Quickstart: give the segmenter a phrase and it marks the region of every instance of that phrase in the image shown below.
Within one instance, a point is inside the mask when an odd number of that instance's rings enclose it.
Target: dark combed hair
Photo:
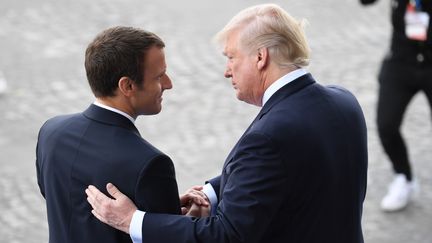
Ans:
[[[160,48],[164,48],[165,44],[158,36],[153,33],[136,28],[119,26],[107,29],[100,33],[96,37],[87,47],[85,55],[85,66],[88,82],[93,92],[96,97],[113,97],[118,86],[118,82],[121,77],[128,77],[139,86],[143,84],[144,70],[144,63],[146,54],[149,49],[155,46]]]

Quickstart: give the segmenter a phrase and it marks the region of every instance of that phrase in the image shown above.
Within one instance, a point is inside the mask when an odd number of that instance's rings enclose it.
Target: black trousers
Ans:
[[[383,63],[379,75],[379,92],[377,114],[377,120],[379,136],[384,149],[392,163],[395,173],[402,173],[406,175],[409,181],[413,178],[406,144],[401,134],[400,129],[401,123],[408,104],[417,92],[424,92],[429,103],[429,107],[432,108],[432,63],[427,64],[423,63],[413,64],[407,64],[393,61],[387,58]]]

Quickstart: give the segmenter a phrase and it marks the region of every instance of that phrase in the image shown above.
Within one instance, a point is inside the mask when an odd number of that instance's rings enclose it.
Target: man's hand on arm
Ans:
[[[113,227],[126,233],[129,233],[129,229],[132,217],[137,208],[133,202],[125,195],[118,190],[115,186],[108,182],[107,187],[107,191],[114,199],[109,198],[105,194],[101,192],[95,187],[91,185],[85,190],[87,196],[87,200],[91,205],[93,209],[92,214],[101,221]]]
[[[91,205],[93,209],[92,214],[101,221],[117,229],[129,234],[130,225],[134,214],[137,210],[136,206],[127,196],[122,193],[112,184],[108,182],[107,187],[107,191],[114,199],[109,198],[95,187],[91,185],[85,190],[87,196],[87,200]],[[206,196],[202,191],[202,186],[195,186],[190,189],[184,194],[180,195],[180,200],[182,208],[182,212],[184,215],[198,217],[209,217],[210,205]]]
[[[195,217],[208,217],[210,214],[210,204],[209,200],[204,192],[202,191],[203,187],[201,186],[195,186],[187,190],[185,194],[180,195],[180,199],[182,214],[185,215]]]

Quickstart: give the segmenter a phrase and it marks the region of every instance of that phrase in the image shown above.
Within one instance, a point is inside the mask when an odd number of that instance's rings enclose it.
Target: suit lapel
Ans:
[[[119,114],[109,110],[105,109],[104,109],[93,104],[91,104],[83,113],[83,115],[89,119],[102,123],[115,126],[122,127],[129,130],[133,132],[138,136],[141,137],[140,133],[139,132],[133,123],[127,118]]]
[[[264,115],[268,113],[271,109],[273,107],[282,100],[302,89],[307,86],[313,83],[315,83],[315,81],[310,73],[308,73],[298,78],[287,84],[281,88],[274,94],[271,97],[266,103],[257,116],[256,120],[260,120]]]
[[[246,130],[242,135],[233,148],[227,157],[224,163],[224,168],[223,166],[224,170],[226,166],[232,158],[237,147],[239,143],[242,139],[248,132],[253,125],[256,120],[257,120],[258,116],[255,117],[255,118]]]
[[[287,84],[281,88],[274,94],[271,97],[260,111],[256,117],[243,134],[231,151],[226,159],[223,167],[222,174],[224,174],[227,169],[228,164],[233,160],[233,155],[237,152],[237,148],[239,144],[243,138],[250,130],[253,126],[255,122],[259,120],[268,113],[271,109],[273,107],[277,104],[282,100],[297,92],[307,86],[311,84],[315,83],[315,81],[312,76],[312,75],[308,73],[298,78]],[[221,189],[223,188],[224,180],[222,180]]]

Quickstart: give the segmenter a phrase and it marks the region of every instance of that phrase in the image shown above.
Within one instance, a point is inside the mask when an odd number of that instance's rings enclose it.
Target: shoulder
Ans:
[[[362,113],[360,105],[352,93],[346,89],[340,86],[334,85],[324,86],[316,83],[309,86],[303,90],[285,98],[275,105],[266,113],[260,117],[253,125],[251,131],[260,132],[271,138],[275,137],[286,140],[282,138],[301,136],[309,133],[322,126],[326,122],[342,115],[356,114],[360,117]]]
[[[360,105],[354,94],[352,93],[348,90],[340,86],[332,85],[328,85],[330,86],[326,86],[326,93],[328,102],[337,108],[339,112],[358,112],[362,113],[362,110]]]
[[[338,95],[349,96],[354,97],[354,95],[347,89],[341,86],[335,85],[327,85],[322,87],[327,90],[329,92],[335,94],[333,95]]]
[[[139,142],[138,145],[142,148],[141,152],[145,153],[150,154],[155,157],[168,158],[168,156],[166,155],[153,145],[145,139],[143,138],[139,138]]]
[[[50,132],[64,128],[68,126],[77,120],[82,119],[84,118],[81,113],[74,113],[76,114],[71,114],[56,116],[51,118],[44,122],[40,129],[40,133],[46,132]]]
[[[76,113],[74,114],[69,114],[56,116],[49,119],[45,122],[45,125],[50,124],[61,124],[68,121],[72,120],[80,116],[82,114],[80,113]]]
[[[144,154],[150,156],[157,156],[162,155],[160,156],[166,155],[162,152],[155,146],[150,142],[138,134],[133,130],[127,129],[123,127],[115,126],[104,127],[104,129],[107,128],[106,130],[111,132],[114,140],[116,140],[115,144],[120,148],[127,150],[129,154],[138,154],[142,155]]]
[[[114,146],[116,150],[131,161],[138,166],[148,165],[153,161],[172,161],[169,157],[155,146],[145,139],[139,136],[132,131],[120,127],[116,127],[114,133],[113,140],[115,140],[111,146]]]
[[[129,154],[131,156],[131,160],[135,165],[137,170],[141,176],[146,175],[151,175],[159,177],[169,177],[175,178],[175,171],[174,164],[170,157],[161,151],[144,139],[140,139],[142,140],[136,144],[136,147],[131,147],[132,149]]]

